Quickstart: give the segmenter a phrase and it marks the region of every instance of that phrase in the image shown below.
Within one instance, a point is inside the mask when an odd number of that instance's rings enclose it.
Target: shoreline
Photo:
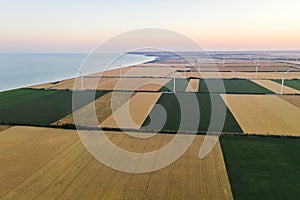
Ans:
[[[75,78],[79,77],[79,73],[74,70],[75,67],[69,69],[73,71],[77,73],[76,74],[63,77],[64,78],[54,78],[41,81],[34,82],[14,87],[10,87],[2,89],[0,89],[0,92],[4,92],[22,88],[30,87],[39,85],[55,83],[56,82],[60,82],[66,80]],[[133,65],[137,65],[149,63],[154,62],[156,62],[158,57],[135,54],[131,54],[133,53],[129,54],[136,57],[137,58],[145,57],[144,61],[138,62],[137,60],[136,62],[132,61],[126,64],[126,63],[121,67],[124,68]],[[31,55],[48,56],[56,55],[63,56],[67,56],[65,57],[72,55],[78,56],[79,55],[85,55],[83,54],[68,54],[70,53],[62,54],[50,54],[46,53],[44,54],[0,54],[1,55],[14,55],[18,56],[23,55]],[[101,71],[92,71],[94,72],[89,72],[89,74],[103,72]],[[86,57],[86,55],[80,62],[80,67]],[[111,68],[109,70],[113,69],[115,68]],[[44,75],[46,72],[43,74]]]

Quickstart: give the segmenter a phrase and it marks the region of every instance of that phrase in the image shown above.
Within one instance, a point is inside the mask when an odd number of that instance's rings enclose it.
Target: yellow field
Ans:
[[[97,77],[102,76],[100,77],[104,76],[102,77],[109,76],[113,76],[120,77],[120,74],[124,74],[133,69],[133,67],[124,67],[120,69],[112,69],[102,72],[95,73],[88,75],[90,76],[94,76],[96,77],[99,76]]]
[[[152,93],[140,92],[135,95],[127,102],[123,105],[116,111],[110,116],[100,124],[100,127],[113,128],[124,128],[137,129],[141,128],[142,125],[151,111],[155,104],[157,102],[161,95],[161,93]],[[118,120],[118,125],[115,119],[116,117]],[[133,121],[131,121],[132,118]],[[126,110],[129,109],[128,111]],[[131,119],[130,118],[131,115]]]
[[[178,160],[162,170],[143,174],[132,174],[120,172],[107,167],[96,160],[91,156],[83,146],[78,138],[76,131],[57,130],[41,128],[16,127],[6,131],[6,134],[0,134],[0,141],[6,140],[11,142],[1,146],[5,154],[0,154],[1,160],[0,169],[1,183],[0,198],[7,199],[233,199],[219,142],[214,148],[210,154],[205,158],[200,160],[198,156],[200,146],[203,142],[204,136],[197,136],[189,150]],[[157,134],[154,139],[146,142],[147,139],[138,139],[116,132],[106,132],[107,137],[113,138],[115,143],[122,144],[123,148],[136,152],[145,150],[148,151],[160,148],[169,141],[174,135]],[[12,144],[14,148],[10,148]]]
[[[128,77],[155,77],[163,77],[170,73],[171,73],[176,69],[169,67],[168,67],[165,65],[161,66],[161,65],[148,64],[150,65],[139,65],[132,67],[127,67],[119,69],[108,70],[108,71],[96,73],[89,75],[90,76],[100,76],[104,77],[109,76],[115,76],[120,77],[120,75]]]
[[[87,89],[94,90],[94,89],[101,90],[125,90],[134,91],[132,90],[141,91],[157,91],[168,82],[170,81],[170,79],[160,78],[109,78],[101,77],[98,81],[98,77],[84,77],[83,81],[84,83],[84,89],[89,90]],[[53,89],[64,90],[68,89],[69,90],[80,90],[81,88],[81,83],[80,78],[76,78],[78,79],[71,79],[64,81],[63,81],[56,85],[51,88]]]
[[[238,95],[229,94],[225,95],[221,95],[221,96],[230,110],[241,127],[244,133],[251,134],[281,135],[300,136],[300,125],[299,121],[300,113],[300,108],[297,107],[287,102],[276,96],[262,95]]]
[[[9,128],[11,128],[11,126],[5,125],[0,125],[0,132],[5,130]]]
[[[300,108],[300,96],[295,96],[287,95],[283,95],[285,96],[281,96],[280,98],[296,106]]]
[[[189,82],[189,83],[186,89],[186,92],[198,92],[199,85],[200,79],[191,79]]]
[[[123,104],[125,104],[130,97],[131,93],[125,92],[110,92],[92,102],[84,106],[75,112],[75,114],[77,118],[77,125],[92,127],[97,127],[101,123],[115,111],[120,108]],[[54,125],[73,124],[74,124],[73,114],[71,114],[53,123]],[[97,120],[93,119],[93,117],[90,113],[91,110],[96,112]],[[112,93],[114,96],[114,98],[112,98]],[[113,103],[113,108],[112,106]]]
[[[277,94],[280,94],[281,88],[281,84],[279,84],[273,81],[269,80],[250,80],[253,82],[264,87],[269,90]],[[283,94],[300,94],[300,91],[297,90],[284,85],[283,88]]]
[[[33,86],[32,86],[28,88],[37,89],[41,89],[50,88],[54,86],[56,84],[48,83],[46,84],[37,85]]]
[[[58,156],[61,152],[76,141],[78,140],[74,131],[55,129],[24,127],[13,127],[0,133],[0,152],[1,150],[0,159],[0,171],[1,169],[0,178],[0,198],[10,191],[11,191],[23,182],[38,170],[51,160]],[[23,197],[18,199],[24,199]]]
[[[199,71],[201,72],[187,72],[186,75],[187,78],[232,78],[251,79],[256,79],[256,73],[254,72],[205,72]],[[258,72],[257,77],[259,79],[280,79],[282,78],[282,74],[281,73],[269,72]],[[300,79],[300,72],[289,72],[285,77],[286,80],[293,79]]]

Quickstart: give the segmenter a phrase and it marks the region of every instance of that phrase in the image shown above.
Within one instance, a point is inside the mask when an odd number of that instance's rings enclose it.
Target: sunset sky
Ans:
[[[1,21],[0,42],[0,52],[4,53],[13,52],[87,52],[100,43],[120,33],[141,28],[160,28],[172,30],[184,34],[198,43],[208,50],[300,50],[300,16],[299,12],[300,6],[300,0],[266,0],[262,1],[228,0],[211,0],[207,1],[201,0],[153,0],[149,1],[139,0],[112,0],[108,1],[100,0],[79,1],[61,0],[42,1],[38,0],[10,0],[0,2],[0,17]]]

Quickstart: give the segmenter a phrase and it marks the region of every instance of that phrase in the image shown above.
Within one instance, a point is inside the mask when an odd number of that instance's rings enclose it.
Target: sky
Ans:
[[[264,0],[260,1],[240,0],[155,0],[148,1],[144,0],[90,0],[86,1],[58,0],[45,1],[37,0],[10,0],[8,1],[0,1],[0,52],[4,53],[19,52],[25,53],[30,52],[88,52],[98,45],[114,36],[124,32],[142,28],[159,28],[171,30],[186,35],[207,50],[300,50],[300,0]]]

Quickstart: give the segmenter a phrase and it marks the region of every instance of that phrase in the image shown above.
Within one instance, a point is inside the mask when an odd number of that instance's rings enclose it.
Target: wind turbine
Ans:
[[[184,68],[184,78],[186,78],[186,72],[185,65],[183,63],[183,59],[181,59],[183,68]]]
[[[256,62],[256,70],[255,79],[257,79],[258,73],[259,62],[258,61],[259,59],[257,57]]]
[[[269,69],[270,65],[270,57],[267,57],[268,63],[267,61],[267,66]]]
[[[173,92],[176,93],[176,71],[174,71],[173,74]]]
[[[122,69],[122,65],[123,61],[121,61],[121,63],[117,66],[119,66],[120,78],[124,77],[123,76]]]
[[[197,57],[195,67],[196,68],[200,69],[199,70],[200,73],[201,70],[201,66],[199,61]]]
[[[225,57],[223,55],[223,68],[225,68]]]
[[[79,72],[81,81],[81,90],[83,90],[83,73],[79,70],[75,68],[72,68],[76,71]]]
[[[285,76],[291,69],[292,68],[289,69],[285,72],[282,73],[282,81],[281,86],[280,95],[283,95],[283,91],[284,81]]]

